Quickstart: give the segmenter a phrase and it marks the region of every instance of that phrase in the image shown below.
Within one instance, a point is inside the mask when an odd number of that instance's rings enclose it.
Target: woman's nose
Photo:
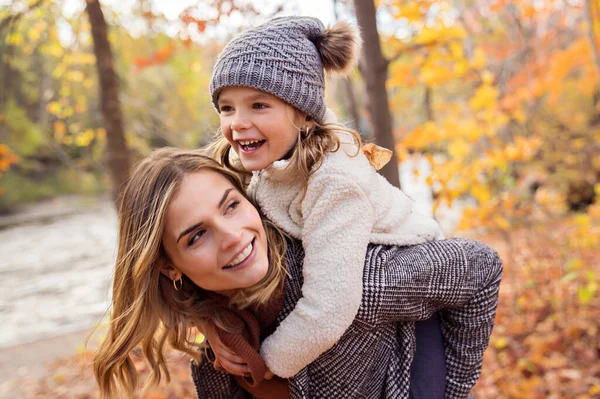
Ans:
[[[242,230],[238,226],[231,223],[223,223],[220,228],[221,241],[221,245],[222,249],[229,249],[236,246],[240,243],[242,236]]]

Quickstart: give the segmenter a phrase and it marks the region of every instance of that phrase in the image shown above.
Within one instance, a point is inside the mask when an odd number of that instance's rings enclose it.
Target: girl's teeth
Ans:
[[[239,141],[240,144],[245,146],[260,142],[260,140],[251,140],[247,141]]]
[[[252,243],[250,243],[233,261],[229,266],[233,266],[238,264],[244,261],[250,254],[252,250]]]

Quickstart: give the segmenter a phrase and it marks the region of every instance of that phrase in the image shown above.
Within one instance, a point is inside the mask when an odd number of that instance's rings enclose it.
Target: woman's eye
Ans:
[[[200,230],[196,232],[190,237],[190,238],[188,242],[188,246],[190,246],[197,242],[204,234],[205,232],[205,230]]]
[[[236,201],[232,201],[227,208],[227,212],[232,211],[236,209],[240,203],[240,201],[234,200]]]
[[[268,105],[263,103],[255,103],[254,105],[253,103],[253,108],[256,109],[263,109],[268,108]]]

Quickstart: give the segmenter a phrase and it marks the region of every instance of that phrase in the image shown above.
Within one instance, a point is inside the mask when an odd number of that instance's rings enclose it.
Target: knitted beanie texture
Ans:
[[[315,18],[294,16],[275,18],[261,25],[247,30],[229,42],[222,51],[215,65],[210,84],[210,91],[213,104],[218,109],[218,97],[221,90],[226,87],[233,86],[251,87],[275,95],[313,118],[319,123],[323,122],[326,110],[325,99],[325,84],[323,60],[319,47],[321,43],[325,42],[323,34],[325,28],[321,21]],[[359,36],[348,34],[340,42],[349,41],[360,43]],[[354,55],[343,55],[342,59],[350,64]],[[337,46],[344,50],[343,46]]]

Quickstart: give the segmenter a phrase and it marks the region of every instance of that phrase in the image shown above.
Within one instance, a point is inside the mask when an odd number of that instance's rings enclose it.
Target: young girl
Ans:
[[[351,25],[339,23],[326,30],[318,19],[305,17],[282,17],[248,30],[227,44],[215,65],[210,85],[212,99],[219,113],[223,138],[214,146],[223,165],[234,167],[230,158],[232,148],[245,170],[253,172],[248,190],[266,216],[291,236],[302,241],[306,255],[304,260],[302,296],[294,309],[262,344],[261,354],[272,373],[285,378],[293,376],[336,343],[353,321],[361,304],[363,266],[368,243],[405,246],[439,239],[443,236],[435,220],[415,212],[413,201],[379,175],[361,150],[361,140],[357,133],[331,123],[326,115],[324,71],[346,73],[355,65],[361,40]],[[460,364],[471,371],[481,368],[481,356],[465,356],[458,348],[447,348],[446,364]],[[449,373],[446,383],[472,386],[475,382]],[[398,298],[382,298],[381,301],[394,301]],[[465,321],[465,338],[469,324]]]

